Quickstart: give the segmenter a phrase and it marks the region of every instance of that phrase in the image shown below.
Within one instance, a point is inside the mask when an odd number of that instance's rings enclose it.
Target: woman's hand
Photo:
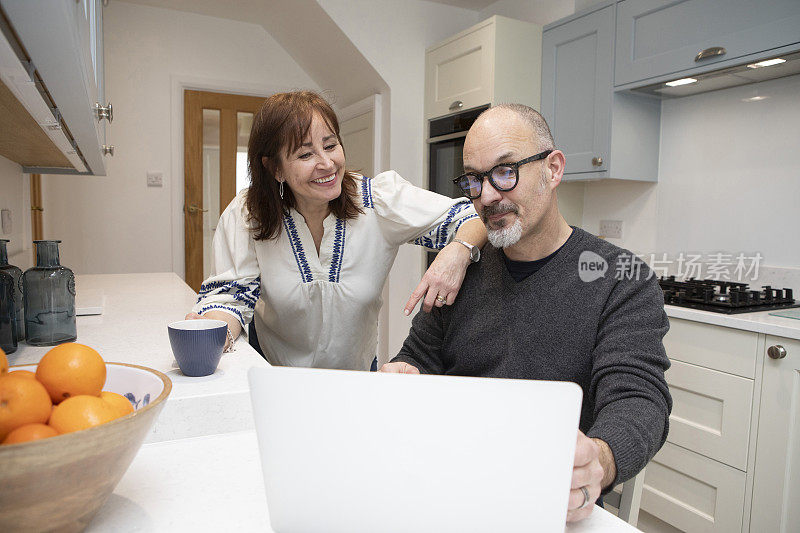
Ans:
[[[460,243],[453,242],[444,247],[438,254],[407,302],[404,311],[406,316],[410,314],[420,299],[424,298],[421,308],[426,312],[430,312],[433,306],[440,307],[444,305],[450,305],[454,302],[465,276],[466,270],[470,263],[470,251]]]
[[[230,340],[231,338],[235,340],[238,337],[242,330],[241,326],[237,319],[228,313],[220,311],[208,311],[202,315],[192,312],[188,313],[185,317],[185,320],[204,319],[212,319],[221,320],[227,323],[231,335],[226,340],[224,347],[224,351],[228,351],[232,344]]]

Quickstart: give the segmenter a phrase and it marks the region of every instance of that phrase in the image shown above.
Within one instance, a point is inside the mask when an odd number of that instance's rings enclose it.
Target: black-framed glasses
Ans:
[[[551,154],[554,150],[546,150],[537,154],[513,163],[502,163],[495,166],[488,171],[484,172],[472,172],[464,174],[452,180],[462,191],[464,195],[471,199],[477,198],[481,196],[484,177],[489,178],[489,182],[497,191],[506,192],[513,190],[518,183],[519,167],[525,164],[543,159]]]

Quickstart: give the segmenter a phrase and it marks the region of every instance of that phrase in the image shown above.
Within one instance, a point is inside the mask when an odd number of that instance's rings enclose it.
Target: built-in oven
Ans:
[[[479,115],[490,106],[487,105],[429,121],[428,188],[437,193],[454,198],[463,196],[459,188],[454,184],[452,180],[463,173],[463,152],[464,140],[469,129]],[[429,266],[435,257],[436,252],[427,252],[427,265]]]

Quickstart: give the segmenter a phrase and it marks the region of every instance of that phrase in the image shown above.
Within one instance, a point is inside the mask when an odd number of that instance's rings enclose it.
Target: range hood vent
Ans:
[[[678,78],[671,80],[634,89],[632,91],[646,94],[663,98],[678,98],[706,92],[755,83],[788,76],[800,74],[800,51],[769,58],[753,63],[745,63],[735,66],[689,77]]]

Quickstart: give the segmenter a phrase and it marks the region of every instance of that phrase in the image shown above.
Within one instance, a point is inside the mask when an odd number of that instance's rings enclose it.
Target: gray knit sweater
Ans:
[[[580,385],[584,394],[579,428],[589,436],[606,441],[614,454],[617,470],[615,484],[629,479],[639,472],[665,442],[672,401],[663,373],[669,366],[662,341],[669,327],[661,290],[648,267],[629,253],[576,227],[568,242],[539,271],[518,283],[511,278],[499,250],[487,244],[480,262],[470,266],[455,304],[436,309],[430,313],[419,312],[414,318],[412,328],[399,354],[392,360],[410,363],[425,373],[507,378],[571,381]],[[608,264],[604,275],[592,280],[602,269],[603,260]]]

